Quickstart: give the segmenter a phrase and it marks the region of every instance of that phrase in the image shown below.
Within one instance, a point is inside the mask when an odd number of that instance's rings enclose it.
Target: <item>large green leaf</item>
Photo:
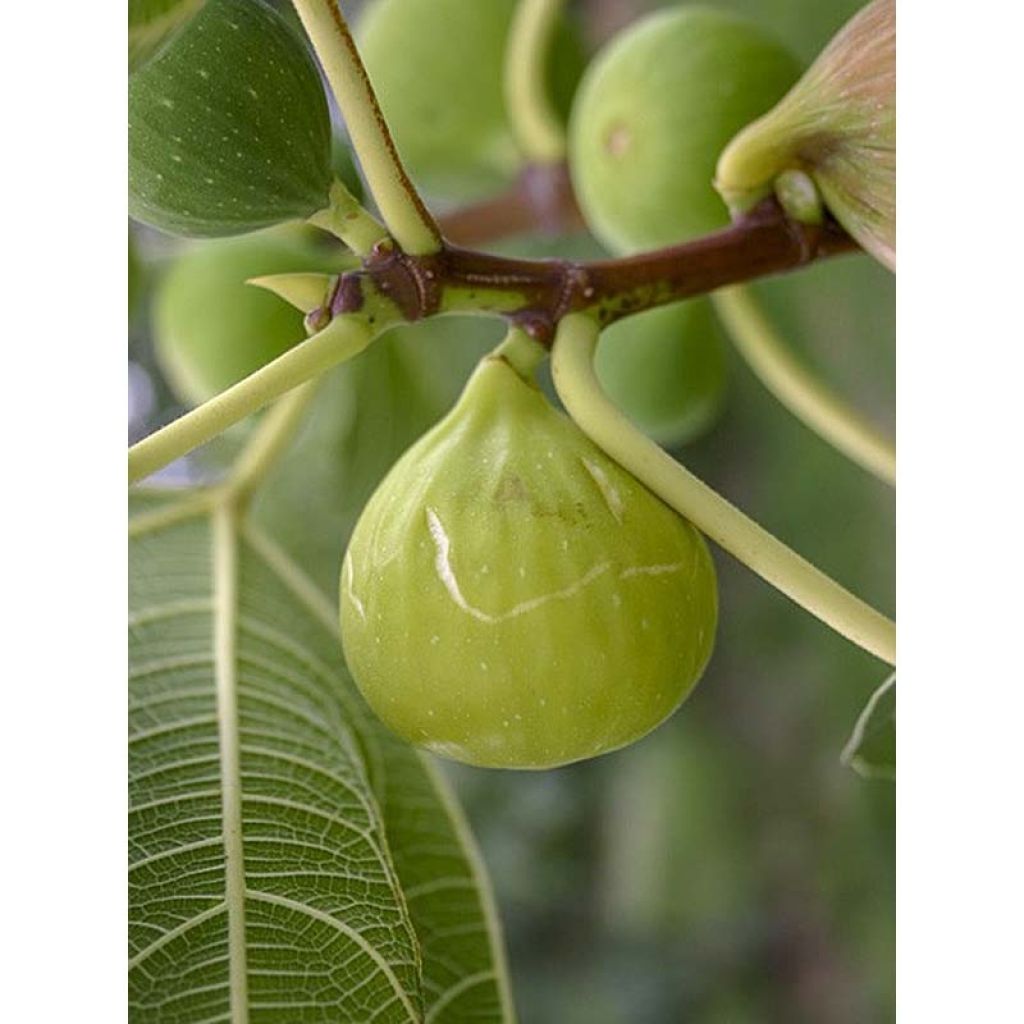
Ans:
[[[231,506],[187,492],[176,497],[142,496],[135,502],[130,550],[130,996],[133,1021],[364,1021],[499,1022],[511,1017],[497,927],[471,839],[442,782],[419,754],[393,738],[369,716],[342,663],[334,608],[273,541],[237,517]]]

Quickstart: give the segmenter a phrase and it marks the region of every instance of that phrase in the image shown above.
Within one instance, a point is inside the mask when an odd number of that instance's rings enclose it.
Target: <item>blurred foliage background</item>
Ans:
[[[839,754],[867,697],[886,674],[882,665],[835,635],[718,550],[721,614],[716,652],[700,685],[681,711],[647,739],[625,750],[587,763],[538,774],[449,767],[489,866],[505,928],[520,1019],[527,1024],[737,1024],[781,1021],[843,1024],[891,1020],[894,1012],[894,787],[862,780],[839,763]],[[447,409],[476,359],[502,336],[498,322],[448,319],[402,328],[326,380],[310,418],[259,501],[258,516],[328,592],[335,595],[341,552],[362,505],[398,454]],[[674,454],[807,557],[887,613],[894,610],[894,493],[837,455],[780,407],[733,356],[728,405],[714,430]],[[895,287],[893,277],[863,256],[851,256],[755,286],[788,338],[822,375],[889,432],[895,428]],[[185,243],[132,226],[129,432],[133,440],[182,412],[156,364],[151,328],[152,298],[169,263]],[[860,4],[853,0],[703,0],[756,19],[808,61]],[[577,3],[591,53],[613,32],[658,3],[654,0],[587,0]],[[230,435],[164,473],[165,482],[182,483],[214,473],[239,441]],[[590,256],[601,252],[589,238],[505,242],[496,249],[527,255]]]

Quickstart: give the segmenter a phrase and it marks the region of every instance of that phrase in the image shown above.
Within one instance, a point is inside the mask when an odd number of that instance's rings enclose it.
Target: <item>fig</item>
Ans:
[[[135,219],[171,233],[188,236],[223,236],[243,233],[309,215],[326,206],[331,178],[331,131],[329,110],[317,70],[304,42],[280,14],[259,0],[209,0],[155,57],[129,78],[129,212]]]
[[[158,361],[174,393],[186,404],[197,405],[245,377],[306,337],[302,313],[263,289],[246,284],[247,279],[268,274],[331,269],[333,255],[315,242],[312,229],[297,229],[289,226],[238,238],[211,240],[195,244],[175,261],[160,284],[155,298],[153,328]]]
[[[436,198],[465,202],[497,191],[509,184],[523,165],[505,108],[503,77],[506,43],[517,0],[375,0],[367,5],[357,28],[360,52],[403,161],[416,184]],[[565,22],[561,24],[555,38],[548,78],[556,108],[566,112],[584,63],[580,42]]]
[[[843,27],[795,86],[771,111],[741,131],[722,153],[716,173],[716,186],[732,208],[741,212],[778,187],[779,179],[796,170],[813,179],[831,213],[865,249],[890,269],[895,269],[896,113],[895,107],[896,51],[895,6],[893,0],[873,0]]]
[[[689,6],[654,13],[629,26],[596,57],[580,85],[570,119],[569,166],[577,196],[589,228],[613,251],[623,253],[669,245],[715,230],[728,222],[728,211],[712,185],[718,154],[739,129],[770,108],[800,74],[796,59],[753,24],[726,13]]]
[[[600,755],[636,740],[668,717],[695,686],[711,653],[718,614],[715,570],[702,536],[599,449],[499,354],[483,359],[450,413],[401,457],[366,505],[350,540],[340,575],[340,618],[346,662],[369,705],[399,735],[444,757],[480,766],[542,769]]]
[[[656,443],[670,447],[688,443],[706,431],[716,419],[725,400],[727,373],[725,348],[710,301],[702,298],[645,311],[617,322],[602,333],[595,360],[596,373],[607,394]]]

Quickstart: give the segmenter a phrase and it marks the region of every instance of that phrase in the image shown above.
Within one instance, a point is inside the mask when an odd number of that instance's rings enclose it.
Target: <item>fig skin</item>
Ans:
[[[209,0],[154,59],[129,77],[129,214],[135,219],[169,233],[193,237],[216,237],[240,234],[307,216],[326,206],[331,179],[331,131],[329,110],[317,68],[304,42],[278,12],[259,0]]]
[[[509,185],[524,165],[505,106],[503,72],[507,39],[517,0],[375,0],[367,5],[356,29],[359,49],[400,154],[416,184],[434,198],[464,203],[494,193]],[[548,82],[556,108],[566,115],[585,63],[581,46],[567,21],[557,28]]]
[[[176,396],[187,405],[198,405],[272,360],[306,338],[302,313],[265,290],[245,283],[250,278],[268,274],[308,271],[330,272],[339,258],[315,242],[313,230],[291,225],[236,238],[205,241],[184,252],[168,270],[155,295],[153,327],[158,362]]]
[[[453,410],[398,461],[364,509],[343,561],[340,584],[341,626],[346,660],[359,688],[375,712],[399,735],[442,756],[479,766],[535,769],[559,766],[614,750],[647,734],[674,711],[698,681],[712,650],[718,614],[715,570],[702,536],[610,459],[499,356],[482,361]]]
[[[728,210],[712,185],[718,155],[737,131],[772,107],[796,79],[801,68],[793,56],[753,24],[732,15],[705,8],[686,6],[652,14],[634,23],[605,46],[588,69],[577,94],[570,121],[569,164],[577,197],[589,227],[606,246],[619,253],[665,246],[713,231],[728,223]]]

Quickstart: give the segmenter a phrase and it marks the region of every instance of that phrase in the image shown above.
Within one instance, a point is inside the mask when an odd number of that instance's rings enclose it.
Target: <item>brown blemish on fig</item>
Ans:
[[[632,133],[626,124],[619,122],[612,126],[605,140],[605,149],[612,157],[619,158],[624,157],[632,145]]]

